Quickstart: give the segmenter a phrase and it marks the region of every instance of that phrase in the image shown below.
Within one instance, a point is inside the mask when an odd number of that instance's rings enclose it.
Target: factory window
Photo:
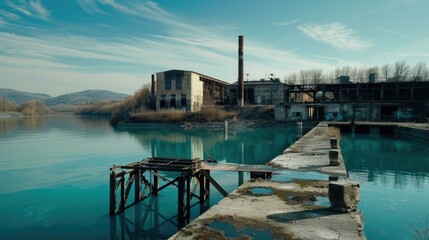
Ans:
[[[176,108],[176,95],[175,94],[171,94],[170,107],[172,108]]]
[[[186,94],[181,94],[181,106],[182,108],[186,108]]]
[[[182,89],[182,78],[177,78],[176,81],[176,89]]]
[[[165,79],[165,90],[171,90],[171,81],[173,80],[169,79]]]
[[[166,100],[165,99],[166,95],[161,95],[160,107],[161,109],[166,108]]]

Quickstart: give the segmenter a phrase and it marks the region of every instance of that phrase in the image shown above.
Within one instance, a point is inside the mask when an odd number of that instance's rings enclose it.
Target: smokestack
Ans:
[[[155,74],[152,74],[151,77],[151,97],[154,98],[156,94],[156,78]]]
[[[239,40],[238,57],[239,58],[238,61],[238,106],[243,107],[244,105],[244,87],[243,60],[243,36],[239,36]]]

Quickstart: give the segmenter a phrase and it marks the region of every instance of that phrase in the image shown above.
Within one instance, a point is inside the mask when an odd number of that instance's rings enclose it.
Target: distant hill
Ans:
[[[13,90],[11,89],[4,89],[0,88],[0,98],[4,96],[20,105],[21,104],[30,100],[39,100],[44,102],[47,106],[62,105],[81,105],[90,102],[96,103],[96,102],[116,100],[121,100],[129,96],[125,94],[104,90],[88,90],[80,92],[70,93],[62,95],[55,97],[50,96],[46,94],[36,93],[31,93]]]
[[[33,93],[18,91],[10,89],[8,89],[0,88],[0,98],[4,97],[4,96],[8,98],[10,101],[14,101],[15,102],[19,105],[30,100],[39,100],[44,101],[44,100],[52,98],[50,95],[39,93]]]
[[[81,105],[90,102],[94,103],[104,101],[121,100],[129,96],[125,94],[103,90],[86,90],[86,91],[71,93],[66,94],[55,97],[48,99],[43,100],[47,106],[59,105],[63,104],[74,105]]]

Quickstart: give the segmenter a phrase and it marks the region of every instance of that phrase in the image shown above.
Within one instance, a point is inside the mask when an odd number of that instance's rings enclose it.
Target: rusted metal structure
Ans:
[[[157,75],[153,74],[151,76],[151,97],[153,97],[153,99],[156,95],[156,76]]]
[[[328,116],[332,115],[337,121],[346,120],[371,121],[425,121],[429,114],[429,82],[415,82],[387,82],[365,83],[322,84],[290,85],[286,85],[285,96],[285,103],[276,106],[276,119],[281,120],[333,120]],[[345,83],[348,81],[347,75],[342,77],[346,79]]]
[[[226,87],[228,84],[220,80],[215,79],[204,75],[200,75],[199,78],[200,81],[203,82],[203,104],[206,105],[224,103],[226,96]]]
[[[266,105],[284,103],[285,89],[285,84],[280,81],[280,79],[262,79],[260,80],[255,80],[245,81],[243,88],[244,93],[243,100],[246,105],[263,104],[268,104]],[[237,81],[227,86],[227,104],[235,104],[236,100],[236,96],[240,85]]]
[[[177,206],[177,221],[179,229],[190,222],[191,207],[200,204],[200,213],[204,212],[207,207],[205,203],[209,198],[210,194],[210,185],[216,188],[223,196],[229,195],[210,175],[210,170],[217,170],[243,172],[251,172],[251,178],[263,177],[268,178],[275,169],[269,166],[263,165],[223,164],[219,164],[215,161],[211,160],[189,159],[177,159],[156,157],[152,157],[143,160],[125,165],[111,167],[110,180],[110,206],[109,212],[111,216],[121,213],[130,207],[152,196],[158,195],[160,191],[170,186],[176,186],[178,191]],[[169,179],[160,172],[168,172]],[[197,203],[191,204],[191,199],[197,199]],[[111,224],[116,225],[116,218]],[[114,225],[111,229],[117,229]]]

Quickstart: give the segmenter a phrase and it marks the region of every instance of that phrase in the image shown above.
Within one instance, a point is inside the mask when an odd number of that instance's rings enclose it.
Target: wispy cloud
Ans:
[[[77,2],[82,9],[86,12],[90,14],[107,14],[105,11],[101,10],[101,9],[97,4],[98,1],[96,0],[78,0]]]
[[[385,54],[392,55],[393,55],[397,57],[429,57],[429,52],[389,52]]]
[[[285,22],[278,22],[272,23],[272,25],[281,26],[287,26],[295,24],[301,22],[301,20],[300,19],[296,19],[291,21]]]
[[[0,62],[3,62],[10,66],[28,68],[29,65],[32,69],[36,68],[38,69],[43,68],[50,69],[54,68],[69,69],[75,68],[71,65],[58,63],[52,61],[35,58],[21,57],[8,57],[0,56]]]
[[[314,57],[317,58],[331,61],[338,66],[363,66],[363,64],[359,62],[353,61],[348,60],[334,57],[324,56],[312,54],[308,54],[308,56]]]
[[[9,20],[13,20],[14,21],[21,19],[19,16],[13,13],[0,9],[0,15]]]
[[[239,27],[233,25],[220,25],[216,27],[223,30],[236,29]]]
[[[152,66],[152,68],[159,68],[166,69],[173,66],[189,67],[193,65],[203,67],[206,65],[212,65],[217,62],[233,61],[233,59],[221,53],[218,53],[208,47],[216,48],[216,44],[222,43],[210,42],[204,43],[204,40],[195,40],[172,38],[165,37],[153,40],[146,38],[124,38],[106,39],[77,36],[45,36],[41,38],[27,37],[14,34],[0,32],[0,45],[6,46],[2,53],[12,59],[29,59],[20,62],[19,66],[31,68],[42,68],[46,69],[58,67],[70,67],[71,61],[76,69],[88,67],[84,64],[77,63],[72,59],[79,59],[83,62],[88,62],[85,60],[97,60],[97,64],[102,64],[116,63],[116,65],[123,65]],[[8,65],[13,66],[17,64],[17,61],[2,61],[2,65]],[[194,59],[205,59],[207,60],[195,63]],[[37,64],[32,64],[35,59],[41,59]],[[63,66],[58,64],[63,62]]]
[[[383,28],[375,26],[372,28],[374,28],[381,31],[392,34],[397,35],[403,37],[407,36],[406,35],[401,33],[390,30]]]
[[[298,26],[299,30],[309,37],[315,40],[332,46],[333,47],[341,49],[358,50],[363,50],[367,49],[372,46],[370,40],[363,39],[359,36],[355,30],[351,29],[346,26],[338,22],[328,23],[329,24],[317,25],[307,24]]]
[[[354,17],[348,20],[347,22],[351,22],[358,19],[374,14],[381,11],[389,9],[396,6],[408,3],[414,1],[412,0],[399,0],[401,1],[397,1],[377,8],[373,8],[368,11]]]
[[[47,21],[48,20],[50,16],[50,12],[44,7],[41,1],[42,0],[22,0],[14,1],[6,0],[5,4],[16,11],[29,17],[40,19]]]

